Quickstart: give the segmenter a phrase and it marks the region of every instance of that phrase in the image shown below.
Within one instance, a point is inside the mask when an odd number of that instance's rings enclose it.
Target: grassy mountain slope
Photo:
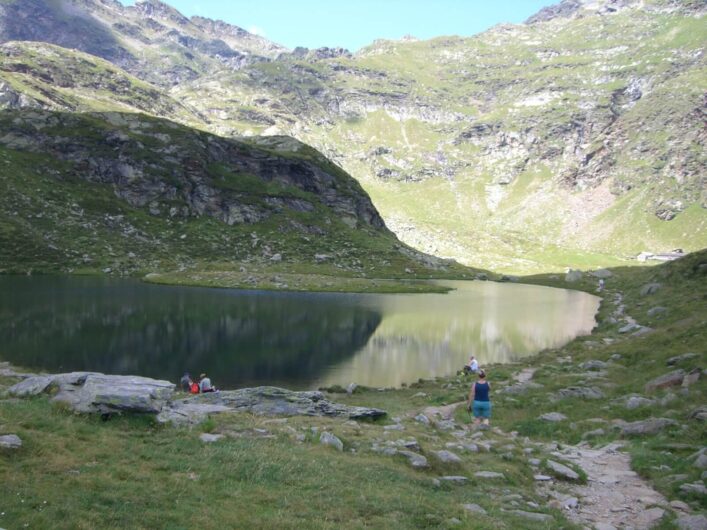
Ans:
[[[0,261],[5,271],[96,270],[123,274],[171,270],[182,274],[181,281],[189,282],[190,270],[230,271],[231,276],[213,278],[206,284],[263,285],[259,272],[307,273],[356,277],[400,275],[404,269],[425,274],[447,269],[448,264],[406,248],[389,232],[366,194],[352,178],[313,149],[287,137],[274,137],[244,141],[227,139],[141,114],[109,112],[83,114],[28,110],[3,112],[0,117],[3,193],[0,211]],[[269,275],[265,286],[283,282]]]

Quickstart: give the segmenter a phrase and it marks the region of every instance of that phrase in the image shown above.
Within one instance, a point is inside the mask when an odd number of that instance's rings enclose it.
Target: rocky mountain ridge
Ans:
[[[316,148],[359,180],[395,233],[407,243],[431,253],[478,265],[519,270],[583,265],[597,255],[602,262],[648,250],[677,248],[696,249],[707,245],[704,185],[705,42],[701,28],[706,6],[691,0],[567,0],[538,14],[522,26],[502,25],[470,38],[446,37],[425,41],[379,41],[353,55],[341,49],[285,51],[263,44],[242,63],[224,62],[209,38],[217,37],[234,49],[242,29],[203,19],[187,19],[164,4],[153,1],[119,11],[135,23],[148,38],[144,65],[124,67],[160,93],[151,106],[148,97],[136,108],[225,136],[290,135]],[[48,70],[61,70],[68,56],[49,65],[34,59],[22,72],[5,70],[0,77],[15,93],[5,97],[7,107],[47,106],[39,97],[31,100],[27,85],[41,86],[45,95],[56,92],[55,84],[41,80]],[[114,110],[121,91],[108,86],[104,93],[76,82],[82,76],[71,74],[86,110]],[[89,0],[70,2],[73,9],[106,15],[113,2]],[[55,96],[49,108],[71,111],[71,104]],[[0,16],[0,37],[8,36],[6,17]],[[116,41],[126,43],[124,30],[115,31]],[[169,30],[190,39],[170,40]]]

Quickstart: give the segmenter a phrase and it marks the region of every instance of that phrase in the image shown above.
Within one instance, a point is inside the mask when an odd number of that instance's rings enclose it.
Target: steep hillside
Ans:
[[[500,26],[473,38],[443,38],[422,42],[378,42],[352,57],[301,61],[287,55],[276,62],[256,64],[237,72],[223,72],[175,88],[184,100],[197,106],[224,132],[257,133],[286,132],[318,147],[361,181],[393,230],[407,242],[431,252],[503,269],[513,255],[512,269],[532,269],[538,264],[565,265],[610,262],[596,254],[627,257],[646,249],[699,248],[706,246],[704,125],[707,82],[704,54],[704,3],[655,1],[647,2],[614,2],[574,3],[573,13],[560,17],[568,2],[523,26]]]
[[[566,0],[542,11],[521,26],[503,25],[471,38],[446,37],[425,41],[378,41],[354,55],[340,49],[287,51],[234,26],[199,18],[187,19],[165,4],[151,0],[127,8],[110,0],[65,0],[49,2],[9,0],[0,5],[0,39],[37,39],[77,48],[111,61],[115,66],[78,52],[40,44],[7,42],[0,64],[0,105],[12,108],[40,107],[68,111],[141,111],[226,136],[289,135],[316,148],[355,177],[369,194],[387,225],[402,241],[425,252],[503,271],[530,271],[618,264],[642,251],[707,248],[705,121],[707,70],[705,61],[704,2],[689,0]],[[31,16],[39,22],[31,27],[18,22]]]
[[[89,269],[121,274],[172,270],[186,273],[208,269],[244,273],[215,284],[261,284],[256,271],[333,273],[344,276],[396,276],[405,269],[426,274],[448,265],[400,245],[357,182],[313,149],[290,138],[274,137],[237,141],[216,136],[163,120],[133,113],[65,113],[26,109],[0,113],[0,178],[4,192],[0,198],[0,263],[4,271]]]

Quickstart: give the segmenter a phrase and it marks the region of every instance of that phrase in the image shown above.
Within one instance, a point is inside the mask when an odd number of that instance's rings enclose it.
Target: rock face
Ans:
[[[293,416],[297,415],[314,416],[342,417],[352,419],[378,418],[386,415],[385,411],[379,409],[348,406],[331,402],[325,399],[323,394],[318,391],[310,391],[298,392],[275,387],[255,387],[229,391],[201,394],[171,403],[167,410],[169,414],[178,413],[183,407],[204,404],[220,406],[235,411],[249,412],[260,415],[271,416]]]

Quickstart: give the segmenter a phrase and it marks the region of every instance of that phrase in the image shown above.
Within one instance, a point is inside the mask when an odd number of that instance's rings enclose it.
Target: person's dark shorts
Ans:
[[[478,418],[490,418],[491,412],[491,405],[490,401],[478,401],[474,400],[473,405],[473,415]]]

